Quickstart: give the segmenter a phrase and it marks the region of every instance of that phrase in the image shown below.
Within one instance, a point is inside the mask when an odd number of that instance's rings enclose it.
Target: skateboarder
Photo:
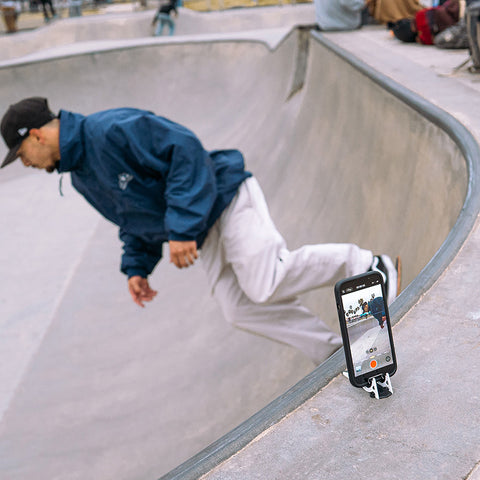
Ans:
[[[24,165],[52,172],[70,172],[73,186],[105,217],[119,226],[123,249],[121,270],[128,278],[128,287],[134,302],[142,307],[157,295],[147,279],[161,258],[163,243],[168,242],[171,260],[179,269],[195,264],[201,248],[201,258],[211,290],[228,321],[235,326],[295,347],[318,364],[341,346],[341,338],[299,302],[298,295],[302,292],[332,284],[341,278],[375,269],[384,275],[391,303],[396,296],[396,271],[388,255],[379,257],[353,244],[330,244],[308,245],[291,252],[271,219],[263,194],[257,181],[245,168],[242,154],[237,150],[206,151],[196,136],[187,128],[147,111],[129,108],[112,109],[86,116],[61,109],[57,116],[51,112],[46,99],[33,96],[11,105],[2,119],[1,132],[9,151],[0,167],[4,167],[19,157]]]
[[[369,310],[378,322],[380,327],[383,329],[384,328],[384,324],[386,320],[386,313],[385,313],[383,297],[376,297],[369,302],[368,303],[368,308]]]
[[[168,25],[170,37],[174,34],[175,26],[174,20],[171,17],[172,11],[176,18],[178,14],[177,7],[178,0],[168,0],[168,4],[162,4],[158,9],[152,21],[152,26],[157,25],[155,29],[155,36],[161,36],[163,33],[163,29],[165,25]]]

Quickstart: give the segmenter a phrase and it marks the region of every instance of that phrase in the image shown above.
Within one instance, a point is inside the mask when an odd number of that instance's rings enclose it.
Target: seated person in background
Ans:
[[[390,22],[396,22],[402,19],[414,17],[416,13],[424,8],[419,0],[371,0],[368,4],[368,12],[378,23],[387,25]]]
[[[365,0],[314,0],[316,17],[316,21],[321,30],[327,31],[344,30],[354,30],[360,28],[362,23],[362,12],[365,8],[367,4]]]
[[[360,28],[362,24],[369,23],[369,17],[377,23],[387,24],[389,22],[395,22],[401,19],[412,17],[424,7],[417,0],[314,0],[316,15],[316,20],[321,30],[327,31],[342,30],[354,30]]]
[[[410,43],[417,42],[426,45],[433,45],[435,36],[449,27],[456,24],[459,20],[459,4],[458,0],[448,0],[442,4],[436,7],[422,9],[416,13],[414,18],[405,18],[389,25],[396,38],[404,42]]]

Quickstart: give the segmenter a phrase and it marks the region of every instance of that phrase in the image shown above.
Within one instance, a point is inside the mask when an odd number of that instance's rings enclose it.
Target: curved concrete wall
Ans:
[[[403,256],[405,285],[412,281],[441,246],[462,209],[468,182],[465,161],[455,143],[441,130],[317,42],[311,40],[307,66],[303,63],[297,31],[292,33],[272,52],[263,41],[216,40],[170,43],[140,41],[124,48],[96,51],[0,68],[0,97],[3,105],[29,95],[46,95],[54,109],[61,107],[86,113],[105,108],[127,105],[148,108],[183,123],[195,130],[208,148],[237,147],[245,151],[248,167],[260,178],[276,222],[292,248],[305,242],[353,241],[375,251]],[[209,298],[198,268],[186,277],[161,265],[152,279],[161,292],[156,304],[140,317],[130,304],[116,270],[119,248],[113,227],[102,222],[95,227],[60,298],[33,360],[26,368],[8,404],[1,428],[0,450],[5,453],[0,469],[9,479],[33,476],[38,479],[73,470],[84,478],[146,478],[163,474],[250,416],[312,369],[310,364],[287,348],[230,330]],[[308,295],[304,301],[337,328],[331,290]],[[14,165],[2,183],[28,189],[28,179],[39,178]],[[192,289],[189,301],[178,308],[178,293],[186,280]],[[72,223],[83,207],[75,206],[68,221]],[[292,95],[303,78],[304,87]],[[42,388],[47,378],[50,389]]]
[[[148,37],[153,36],[154,28],[151,23],[156,10],[116,13],[63,19],[29,32],[23,32],[12,35],[5,35],[0,37],[0,60],[6,60],[50,49],[55,50],[63,46],[81,42],[89,42]],[[204,14],[187,9],[179,8],[179,14],[176,20],[175,36],[188,34],[227,33],[249,30],[293,27],[297,24],[312,24],[315,20],[313,3],[301,5],[285,5],[280,8],[271,8],[267,7],[238,10],[228,10]],[[163,38],[168,41],[168,37]]]

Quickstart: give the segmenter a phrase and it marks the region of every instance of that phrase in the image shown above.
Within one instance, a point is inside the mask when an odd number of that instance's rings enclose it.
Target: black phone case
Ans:
[[[394,346],[388,306],[385,301],[386,323],[389,337],[393,363],[389,365],[372,371],[365,375],[355,376],[353,360],[352,358],[349,337],[347,329],[345,313],[343,307],[341,295],[342,288],[348,285],[359,285],[371,278],[379,279],[382,290],[383,298],[386,298],[385,286],[381,275],[377,272],[369,272],[347,278],[337,282],[334,289],[338,315],[343,343],[348,374],[350,382],[353,386],[360,388],[368,385],[370,378],[388,373],[391,377],[396,372],[397,366],[396,356]]]

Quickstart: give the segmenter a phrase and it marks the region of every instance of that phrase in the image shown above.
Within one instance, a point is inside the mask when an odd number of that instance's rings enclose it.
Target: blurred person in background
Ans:
[[[152,26],[156,26],[154,36],[161,36],[163,33],[164,26],[168,26],[169,30],[169,35],[174,35],[175,25],[174,21],[171,17],[172,11],[175,17],[179,16],[178,15],[177,6],[178,0],[168,0],[168,2],[166,3],[161,2],[152,22]]]
[[[52,0],[41,0],[44,17],[44,21],[47,23],[51,20],[58,17],[58,16],[53,5]],[[48,9],[50,11],[50,15],[48,11]]]

